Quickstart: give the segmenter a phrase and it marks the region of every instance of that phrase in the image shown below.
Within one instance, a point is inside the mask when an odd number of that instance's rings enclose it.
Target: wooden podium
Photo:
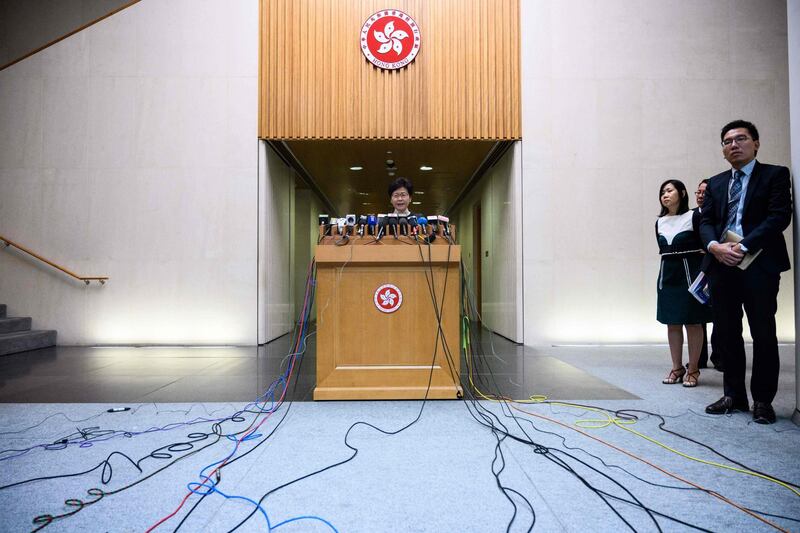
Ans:
[[[336,238],[326,237],[316,248],[317,280],[316,295],[317,317],[317,377],[313,400],[382,399],[423,399],[430,383],[428,398],[455,399],[462,393],[459,383],[460,365],[460,246],[443,243],[427,245],[407,237],[389,237],[377,242],[372,237],[352,238],[344,245],[334,245]],[[440,310],[443,336],[439,334],[431,287]]]

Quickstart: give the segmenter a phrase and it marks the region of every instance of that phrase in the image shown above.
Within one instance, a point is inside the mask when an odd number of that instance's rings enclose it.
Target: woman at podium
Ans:
[[[389,185],[388,190],[389,197],[394,210],[394,214],[401,216],[410,216],[411,195],[413,194],[413,185],[411,181],[401,177],[396,179]]]

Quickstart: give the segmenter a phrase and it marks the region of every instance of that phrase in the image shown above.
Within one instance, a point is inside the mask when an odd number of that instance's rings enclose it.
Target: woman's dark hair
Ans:
[[[674,179],[668,179],[662,183],[659,189],[659,203],[661,206],[661,210],[659,217],[667,215],[669,211],[661,202],[661,196],[665,187],[669,184],[673,185],[678,192],[680,197],[680,201],[677,213],[679,215],[689,211],[688,200],[688,193],[686,187],[680,180]]]
[[[394,192],[400,188],[406,188],[410,196],[413,194],[413,185],[411,181],[405,178],[401,177],[396,179],[389,185],[388,190],[388,194],[390,198]]]

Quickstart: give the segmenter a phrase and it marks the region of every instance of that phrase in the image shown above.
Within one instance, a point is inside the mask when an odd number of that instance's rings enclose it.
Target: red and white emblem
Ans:
[[[420,49],[421,40],[419,27],[412,17],[401,11],[393,9],[387,9],[375,13],[366,20],[361,29],[360,44],[363,53],[372,64],[383,69],[398,69],[404,67],[413,61]]]
[[[392,313],[398,310],[403,302],[402,293],[399,288],[391,284],[384,284],[377,289],[374,294],[374,304],[381,312],[388,313]]]

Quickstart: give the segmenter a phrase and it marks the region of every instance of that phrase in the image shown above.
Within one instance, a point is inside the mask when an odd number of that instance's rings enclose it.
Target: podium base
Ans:
[[[463,391],[461,387],[449,386],[431,386],[429,390],[425,387],[318,387],[314,389],[313,397],[314,401],[323,400],[423,400],[427,389],[428,390],[427,399],[458,399],[462,397]]]

